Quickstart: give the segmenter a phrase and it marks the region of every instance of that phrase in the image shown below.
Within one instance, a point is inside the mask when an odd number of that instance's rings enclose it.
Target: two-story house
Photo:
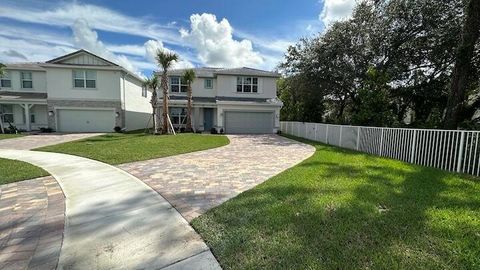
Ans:
[[[279,129],[280,110],[283,104],[277,97],[277,88],[276,83],[280,75],[277,73],[243,67],[230,69],[216,68],[194,68],[196,78],[192,85],[193,107],[192,120],[194,129],[200,131],[209,131],[214,127],[219,133],[222,129],[225,133],[249,133],[253,134],[274,133]],[[174,127],[181,128],[185,126],[186,122],[187,86],[182,79],[184,69],[169,71],[169,114]],[[163,98],[159,90],[160,105]]]
[[[129,130],[141,129],[146,127],[151,117],[151,107],[150,103],[151,93],[142,87],[142,79],[118,65],[84,50],[80,50],[42,63],[6,64],[6,71],[0,79],[0,111],[4,123],[11,123],[19,129],[30,131],[48,127],[60,132],[112,132],[115,126]]]

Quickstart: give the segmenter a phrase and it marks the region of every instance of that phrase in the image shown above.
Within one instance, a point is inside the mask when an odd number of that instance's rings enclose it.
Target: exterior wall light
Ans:
[[[50,116],[54,116],[54,111],[48,111],[48,115]]]
[[[120,113],[119,112],[115,112],[115,116],[118,118],[120,115]]]

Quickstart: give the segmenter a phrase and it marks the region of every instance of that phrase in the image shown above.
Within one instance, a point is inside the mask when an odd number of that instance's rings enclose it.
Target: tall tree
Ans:
[[[143,86],[152,91],[151,101],[150,102],[152,106],[152,118],[153,124],[154,130],[153,128],[153,133],[156,134],[159,129],[158,118],[157,110],[158,106],[158,96],[157,92],[158,86],[158,77],[156,73],[154,72],[151,77],[147,79],[143,82]]]
[[[178,55],[172,52],[167,51],[158,49],[156,55],[156,59],[159,66],[162,70],[161,85],[163,92],[162,118],[162,134],[168,133],[169,126],[168,119],[168,82],[168,78],[167,74],[173,63],[179,59]]]
[[[455,129],[458,127],[463,107],[467,97],[466,94],[470,79],[473,69],[472,64],[472,60],[474,56],[475,46],[480,34],[480,0],[470,0],[467,6],[465,19],[460,44],[457,48],[455,63],[451,81],[450,92],[445,117],[445,122],[444,127],[448,129]]]
[[[183,73],[183,78],[184,82],[186,82],[188,86],[187,91],[187,107],[186,128],[186,132],[192,132],[192,86],[191,86],[196,77],[196,75],[193,69],[188,69]]]

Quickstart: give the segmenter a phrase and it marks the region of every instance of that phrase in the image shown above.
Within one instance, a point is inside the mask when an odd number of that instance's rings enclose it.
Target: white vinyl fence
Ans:
[[[315,123],[287,122],[281,121],[281,129],[283,133],[341,147],[395,159],[416,164],[479,176],[480,172],[480,131],[440,130],[424,129],[387,128],[358,126],[336,125]]]

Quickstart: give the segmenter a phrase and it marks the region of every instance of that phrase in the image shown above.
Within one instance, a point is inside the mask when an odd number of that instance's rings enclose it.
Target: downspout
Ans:
[[[126,116],[126,98],[125,81],[126,73],[124,72],[122,72],[122,93],[123,97],[122,106],[122,113],[121,118],[122,116],[122,122],[123,128],[126,128],[126,122],[125,124]]]

